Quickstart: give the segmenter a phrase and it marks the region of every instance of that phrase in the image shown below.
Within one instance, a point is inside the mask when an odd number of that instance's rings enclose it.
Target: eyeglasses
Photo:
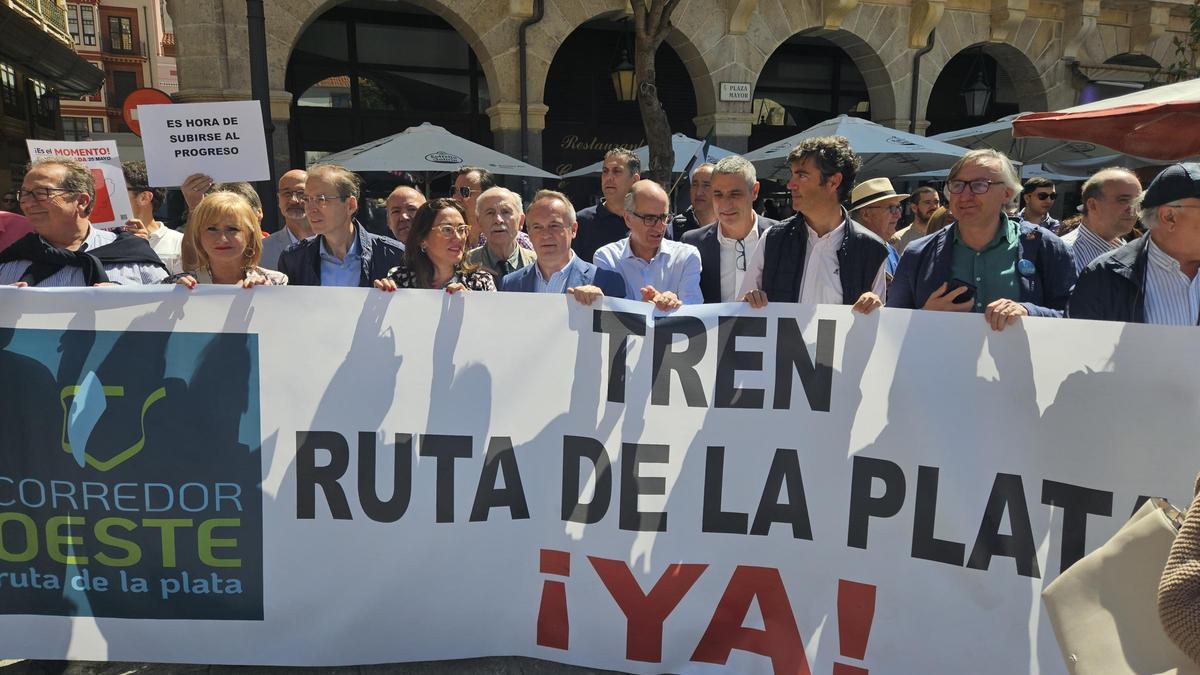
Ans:
[[[743,240],[738,239],[735,243],[735,249],[736,257],[735,262],[736,268],[740,271],[746,271],[747,267],[746,256],[746,248]]]
[[[901,213],[902,209],[900,205],[896,204],[894,205],[887,205],[871,206],[863,207],[863,210],[874,209],[880,209],[889,211],[891,213],[897,214]]]
[[[453,196],[457,195],[465,199],[470,197],[471,194],[481,192],[478,190],[474,190],[467,186],[461,186],[459,187],[452,187],[450,191],[450,195]]]
[[[433,232],[446,239],[451,239],[457,237],[465,239],[468,235],[470,230],[469,226],[464,224],[458,226],[444,225],[431,228]]]
[[[305,204],[310,207],[325,208],[329,202],[336,200],[344,200],[348,199],[348,196],[333,195],[315,195],[311,196],[303,196],[302,199]]]
[[[286,201],[297,200],[303,202],[305,201],[305,195],[304,191],[283,190],[277,194]]]
[[[1200,208],[1200,205],[1188,204],[1166,204],[1165,207],[1174,208],[1181,208],[1185,209],[1192,208]]]
[[[76,191],[64,188],[55,188],[43,187],[41,188],[35,188],[28,190],[18,190],[16,193],[17,202],[22,202],[28,198],[32,198],[38,202],[47,202],[53,194],[58,192],[71,193]]]
[[[649,227],[653,227],[659,224],[664,224],[671,219],[672,214],[668,213],[664,214],[644,214],[633,211],[629,212],[636,217],[641,219],[645,226]]]
[[[992,185],[1003,184],[1003,181],[995,181],[983,179],[969,181],[957,180],[951,180],[947,182],[947,188],[950,193],[955,194],[961,194],[969,184],[972,193],[977,194],[983,194],[989,191]]]
[[[1057,193],[1051,192],[1036,192],[1036,198],[1040,200],[1046,200],[1055,201],[1057,197]]]

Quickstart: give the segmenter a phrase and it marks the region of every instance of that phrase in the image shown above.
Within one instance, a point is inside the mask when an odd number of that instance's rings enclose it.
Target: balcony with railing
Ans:
[[[146,53],[140,44],[134,41],[124,41],[117,39],[106,38],[101,40],[102,46],[102,53],[105,55],[129,57],[145,57]]]
[[[0,0],[0,5],[6,5],[25,15],[44,30],[66,43],[71,43],[71,38],[67,28],[65,4],[60,4],[59,0]]]

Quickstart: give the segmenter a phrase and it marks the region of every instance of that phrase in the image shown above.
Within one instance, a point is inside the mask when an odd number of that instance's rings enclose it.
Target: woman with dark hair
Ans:
[[[480,267],[464,262],[469,230],[462,206],[452,199],[440,198],[428,202],[421,206],[415,215],[407,239],[403,265],[391,269],[385,278],[374,281],[374,287],[389,292],[402,288],[445,289],[449,294],[465,290],[495,291],[496,287],[491,275]]]

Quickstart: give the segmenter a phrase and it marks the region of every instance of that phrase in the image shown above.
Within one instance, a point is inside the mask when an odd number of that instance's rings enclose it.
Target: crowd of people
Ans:
[[[450,197],[429,199],[413,185],[399,185],[385,200],[390,237],[372,233],[356,220],[363,190],[355,173],[331,163],[286,172],[278,181],[277,206],[285,226],[267,237],[262,231],[263,205],[249,183],[218,184],[199,173],[180,186],[189,210],[183,233],[172,230],[153,218],[166,193],[149,185],[144,163],[124,163],[133,215],[121,232],[94,228],[88,220],[97,195],[91,172],[71,159],[47,158],[33,162],[10,200],[25,219],[0,218],[0,285],[51,287],[162,283],[373,287],[389,293],[401,288],[443,289],[449,293],[480,291],[567,293],[585,305],[605,296],[646,301],[667,312],[689,303],[744,302],[757,309],[773,302],[845,304],[864,314],[881,307],[979,313],[997,331],[1025,316],[1065,317],[1195,326],[1200,318],[1200,164],[1184,163],[1164,168],[1144,190],[1134,171],[1104,168],[1084,182],[1079,216],[1063,225],[1049,214],[1058,195],[1053,182],[1039,177],[1023,182],[1005,154],[989,149],[969,151],[953,166],[941,192],[927,185],[905,195],[887,178],[857,179],[861,161],[844,137],[805,139],[788,156],[792,216],[779,222],[754,211],[760,188],[754,165],[736,154],[695,168],[690,177],[690,208],[673,216],[665,188],[641,177],[639,157],[619,148],[604,155],[600,203],[578,210],[564,193],[541,189],[527,203],[482,168],[468,167],[456,172]],[[906,207],[912,223],[896,230]]]

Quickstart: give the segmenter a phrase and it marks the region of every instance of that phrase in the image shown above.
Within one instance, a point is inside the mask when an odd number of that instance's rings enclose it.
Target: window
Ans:
[[[91,117],[91,131],[97,133],[105,133],[105,122],[104,118],[100,117]]]
[[[79,5],[82,44],[86,46],[95,46],[97,43],[96,30],[95,7],[88,5]]]
[[[9,109],[16,108],[18,105],[15,70],[9,64],[0,63],[0,97],[3,101],[4,106]]]
[[[75,44],[81,44],[81,39],[79,27],[79,20],[78,15],[79,9],[77,5],[69,4],[66,8],[66,13],[68,30]]]
[[[64,136],[65,140],[77,141],[86,140],[90,137],[88,122],[88,118],[80,117],[67,117],[62,117]]]
[[[111,72],[113,84],[113,95],[107,104],[111,107],[120,108],[129,94],[138,88],[137,77],[136,72],[115,70]]]
[[[112,51],[123,52],[133,52],[132,20],[128,17],[109,16],[108,19],[109,43]]]

